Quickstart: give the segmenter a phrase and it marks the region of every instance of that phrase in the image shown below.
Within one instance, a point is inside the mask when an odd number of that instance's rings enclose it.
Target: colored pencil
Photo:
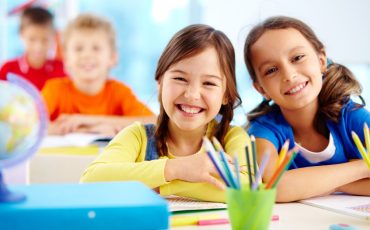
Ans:
[[[287,139],[283,145],[280,151],[278,160],[276,165],[276,169],[278,168],[281,163],[282,163],[285,158],[287,152],[289,148],[289,139]]]
[[[289,161],[282,173],[280,173],[280,174],[275,181],[272,186],[272,188],[275,188],[276,187],[278,183],[285,171],[288,171],[290,166],[292,163],[297,154],[297,152],[293,150],[293,153],[289,160]]]
[[[364,135],[366,147],[367,153],[370,158],[370,132],[368,127],[366,123],[364,123]]]
[[[294,149],[290,150],[286,156],[284,160],[277,170],[276,169],[272,177],[268,182],[265,188],[268,189],[272,188],[273,184],[274,186],[275,181],[277,181],[281,176],[284,172],[285,171],[288,164],[293,161],[293,150],[295,153],[296,149],[295,147]],[[294,156],[295,158],[295,155]]]
[[[236,178],[237,185],[237,189],[241,189],[240,173],[239,170],[239,164],[237,155],[234,155],[233,157],[235,170]]]
[[[253,165],[253,169],[254,177],[256,176],[257,172],[257,156],[256,141],[254,136],[252,134],[251,136],[250,140],[251,138],[252,149]]]
[[[216,169],[222,180],[223,180],[227,187],[230,187],[230,183],[227,178],[224,171],[222,169],[221,163],[220,163],[218,158],[213,147],[211,143],[207,137],[204,137],[203,140],[203,146]]]
[[[247,167],[248,173],[247,171],[248,175],[249,183],[250,189],[251,187],[253,182],[251,172],[251,163],[249,153],[249,149],[247,145],[245,148],[246,149],[245,153],[246,152]]]
[[[252,186],[252,190],[257,190],[260,181],[261,181],[263,174],[264,171],[267,165],[268,161],[270,157],[270,153],[269,152],[265,152],[263,156],[260,164],[259,171],[258,169],[256,176],[255,174],[255,179],[253,184]]]
[[[228,179],[228,180],[230,183],[231,187],[236,189],[237,187],[235,179],[232,173],[232,171],[229,165],[228,161],[224,152],[225,151],[220,150],[219,152],[221,156],[221,160],[223,164],[224,168],[225,173],[226,171],[226,175]]]
[[[233,175],[232,171],[229,165],[229,161],[227,159],[225,154],[226,154],[221,144],[217,139],[216,137],[212,137],[212,142],[216,150],[219,151],[224,167],[224,169],[233,188],[237,188],[237,180]]]
[[[366,152],[361,142],[361,141],[358,136],[353,130],[352,132],[352,137],[363,159],[369,168],[370,170],[370,161],[369,157]]]

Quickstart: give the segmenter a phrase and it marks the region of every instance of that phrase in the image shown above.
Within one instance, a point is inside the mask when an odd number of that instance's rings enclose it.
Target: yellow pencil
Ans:
[[[370,170],[370,160],[357,134],[353,131],[352,132],[352,137],[359,151],[362,156],[363,159],[369,168]]]
[[[280,151],[278,160],[276,166],[276,168],[278,168],[284,160],[289,147],[289,139],[287,139],[283,145]]]
[[[368,127],[366,123],[364,123],[364,135],[366,147],[367,153],[370,158],[370,132]]]

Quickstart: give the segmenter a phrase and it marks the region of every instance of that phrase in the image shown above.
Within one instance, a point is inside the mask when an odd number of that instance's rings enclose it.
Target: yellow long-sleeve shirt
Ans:
[[[145,161],[147,142],[146,132],[144,126],[137,122],[123,129],[109,144],[97,158],[86,170],[81,178],[81,182],[114,181],[126,181],[131,180],[140,181],[152,188],[159,188],[162,196],[175,195],[189,197],[202,200],[220,202],[225,202],[225,195],[223,191],[210,184],[202,183],[195,183],[178,180],[167,182],[165,179],[164,172],[166,161],[171,158],[176,158],[171,153],[166,157],[161,157],[157,160]],[[245,148],[248,138],[246,132],[240,127],[231,127],[225,137],[225,144],[224,148],[227,154],[238,154],[238,159],[241,166],[246,165]],[[240,176],[243,183],[247,182],[247,176],[246,172],[241,172]],[[214,122],[210,122],[206,135],[209,136],[214,126]]]

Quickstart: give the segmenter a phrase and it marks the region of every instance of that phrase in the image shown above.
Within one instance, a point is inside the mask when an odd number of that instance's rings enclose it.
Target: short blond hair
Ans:
[[[91,14],[81,14],[74,19],[75,20],[70,21],[64,30],[62,36],[62,43],[64,48],[66,48],[67,41],[69,40],[71,33],[75,31],[87,29],[88,30],[99,30],[104,31],[108,38],[109,42],[111,45],[112,50],[116,50],[116,34],[113,26],[109,21],[102,17]]]

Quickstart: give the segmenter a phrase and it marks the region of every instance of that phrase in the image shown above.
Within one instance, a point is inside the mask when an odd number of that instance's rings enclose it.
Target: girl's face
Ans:
[[[252,65],[257,77],[254,87],[267,99],[272,99],[275,103],[279,105],[282,110],[295,110],[303,108],[311,104],[316,102],[322,86],[322,76],[326,68],[326,56],[323,50],[318,54],[311,44],[300,32],[292,28],[284,29],[268,30],[252,45],[251,50]]]
[[[223,103],[226,103],[225,95],[226,81],[220,69],[217,52],[214,48],[208,48],[198,54],[182,60],[172,65],[164,74],[160,83],[162,104],[166,113],[170,119],[170,125],[173,125],[184,131],[189,131],[199,129],[204,129],[207,124],[217,115]]]

